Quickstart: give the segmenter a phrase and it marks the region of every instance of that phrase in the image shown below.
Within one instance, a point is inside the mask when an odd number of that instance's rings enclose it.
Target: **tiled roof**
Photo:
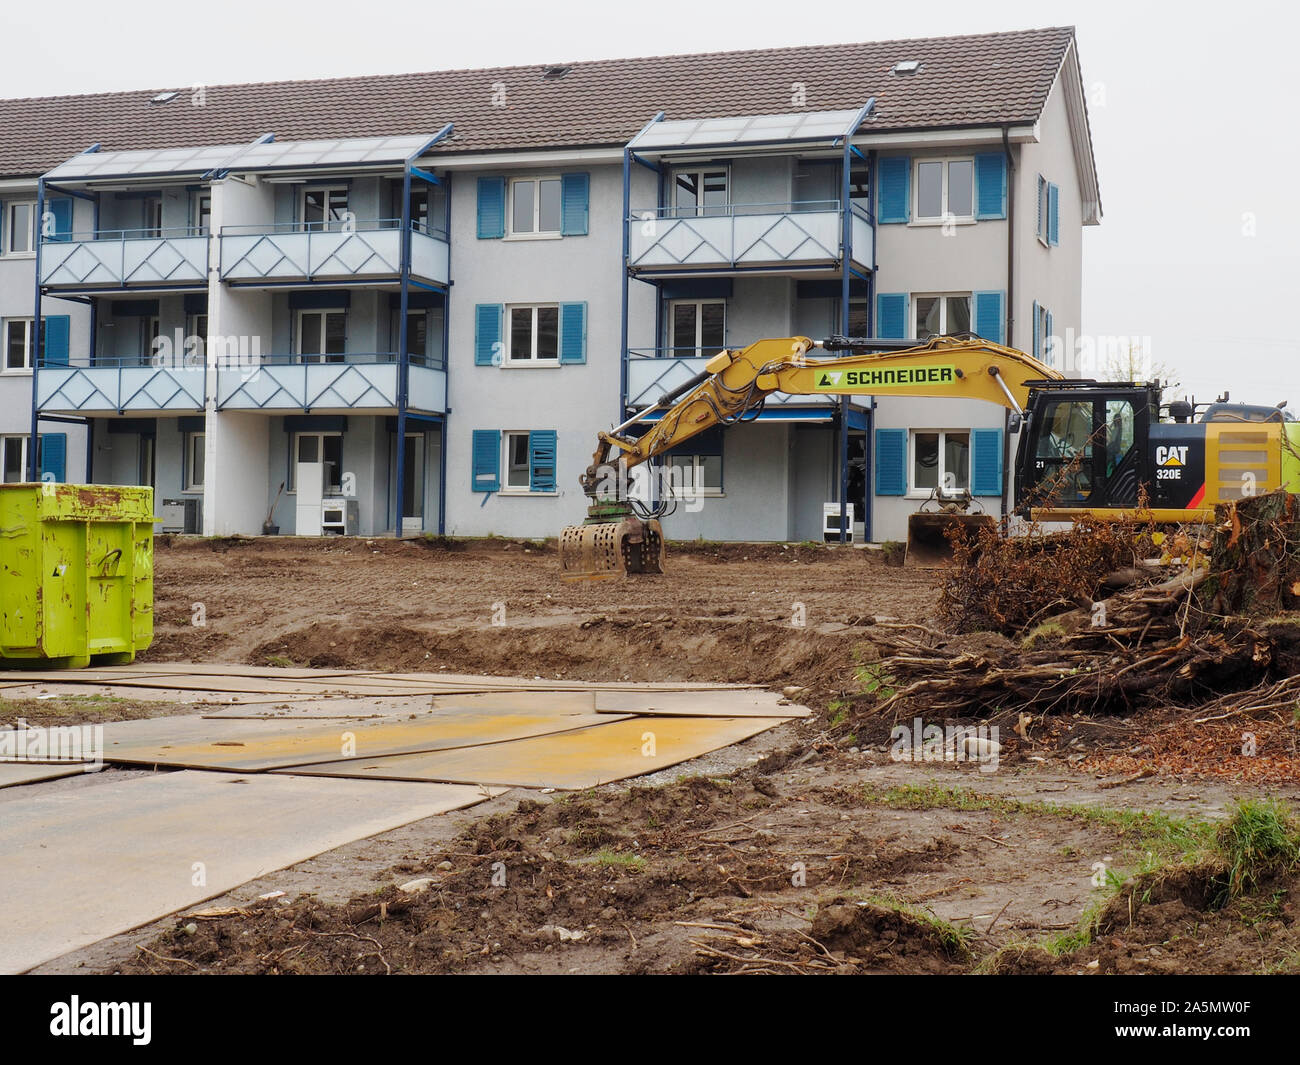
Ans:
[[[576,62],[561,77],[547,76],[543,66],[516,67],[264,83],[206,86],[204,106],[193,106],[188,86],[167,103],[149,102],[161,90],[0,100],[0,176],[40,174],[97,141],[107,148],[166,148],[249,141],[271,131],[280,139],[432,133],[452,121],[456,132],[437,150],[458,152],[622,145],[660,109],[671,119],[858,108],[874,95],[877,104],[869,129],[892,130],[1032,122],[1038,118],[1074,33],[1070,26],[967,36]],[[922,68],[914,75],[892,75],[894,64],[919,59]]]

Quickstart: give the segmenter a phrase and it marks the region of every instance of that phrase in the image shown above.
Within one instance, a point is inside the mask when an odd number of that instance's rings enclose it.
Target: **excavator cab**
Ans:
[[[1031,392],[1017,453],[1017,512],[1029,516],[1069,518],[1084,511],[1133,509],[1138,504],[1139,486],[1152,480],[1146,461],[1151,424],[1159,409],[1158,385],[1047,381]]]

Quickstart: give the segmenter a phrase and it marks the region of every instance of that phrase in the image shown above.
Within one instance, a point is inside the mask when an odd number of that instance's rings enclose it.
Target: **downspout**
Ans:
[[[617,425],[626,419],[628,376],[629,295],[628,258],[630,249],[629,240],[631,150],[625,146],[623,153],[622,177],[621,246],[620,272],[621,278],[621,310],[619,358],[620,376]]]
[[[446,526],[445,517],[448,439],[449,393],[449,342],[450,290],[452,283],[451,260],[451,216],[452,174],[448,172],[443,175],[444,187],[444,230],[448,246],[447,286],[444,292],[442,323],[442,349],[444,380],[444,410],[440,428],[440,459],[438,535],[445,536]]]
[[[851,175],[852,134],[856,131],[856,126],[844,136],[840,198],[841,226],[841,271],[840,334],[845,336],[849,334],[852,254]],[[848,483],[848,449],[850,404],[848,394],[842,394],[839,401],[839,461],[840,543],[844,544],[850,540],[852,530],[849,526],[847,499]]]
[[[1002,125],[1002,140],[1007,170],[1007,248],[1006,343],[1008,347],[1014,347],[1015,245],[1015,173],[1013,152],[1009,140],[1009,126]],[[1008,497],[1015,489],[1015,471],[1010,468],[1010,410],[1004,410],[1004,424],[1002,438],[1002,458],[1003,480],[1000,509],[1002,519],[1006,519],[1009,512]]]

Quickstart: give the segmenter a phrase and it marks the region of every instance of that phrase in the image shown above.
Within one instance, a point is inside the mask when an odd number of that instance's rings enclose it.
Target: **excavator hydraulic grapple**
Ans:
[[[572,580],[595,579],[621,576],[632,573],[663,573],[664,545],[662,529],[658,520],[638,518],[626,501],[597,500],[592,502],[583,525],[564,527],[560,539],[560,558],[563,578]]]

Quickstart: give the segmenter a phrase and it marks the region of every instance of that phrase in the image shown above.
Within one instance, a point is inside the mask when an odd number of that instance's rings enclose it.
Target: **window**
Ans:
[[[426,309],[408,310],[407,319],[406,350],[413,364],[424,365],[429,353],[429,342],[431,333],[429,320],[430,316]],[[392,313],[391,324],[391,349],[395,354],[399,352],[400,344],[400,311]]]
[[[673,206],[676,217],[723,214],[729,203],[729,190],[728,171],[724,169],[677,170],[673,177]]]
[[[341,231],[344,223],[349,219],[348,200],[348,188],[345,186],[304,189],[302,196],[302,216],[304,230],[331,231]]]
[[[529,364],[558,364],[559,354],[559,305],[536,305],[532,306],[508,306],[507,362]]]
[[[966,430],[916,430],[911,433],[911,491],[918,494],[936,491],[952,494],[970,489],[970,433]]]
[[[974,220],[974,159],[961,159],[921,160],[916,163],[916,185],[914,218],[919,221],[941,221],[949,217],[959,220]]]
[[[851,299],[849,303],[848,337],[869,337],[868,320],[868,301]],[[839,329],[839,319],[837,314],[835,323],[832,327],[833,332]]]
[[[683,495],[720,495],[722,491],[722,455],[669,455],[668,460],[670,467],[671,486],[673,490]]]
[[[297,467],[299,463],[322,463],[322,494],[337,496],[342,495],[342,444],[343,438],[341,433],[321,433],[301,432],[293,435],[287,490],[295,493],[297,489]]]
[[[3,231],[4,235],[3,253],[16,255],[33,253],[35,249],[36,219],[36,202],[11,202],[4,205]]]
[[[553,235],[558,236],[561,231],[561,179],[557,177],[513,179],[509,185],[509,203],[510,234],[532,236]]]
[[[506,431],[501,433],[505,468],[500,490],[505,493],[550,493],[556,491],[556,433],[552,430],[539,431]]]
[[[192,227],[194,235],[209,235],[211,224],[211,195],[207,193],[194,193],[192,200]]]
[[[914,314],[914,336],[920,341],[935,336],[962,334],[971,331],[971,298],[969,294],[938,294],[934,295],[917,295],[913,296]]]
[[[3,361],[0,365],[0,372],[24,372],[30,370],[32,365],[32,336],[34,319],[26,318],[11,318],[4,321],[4,342]],[[45,324],[44,318],[42,322],[42,330]]]
[[[674,301],[670,303],[670,339],[671,355],[679,357],[716,355],[724,347],[726,301],[720,300],[704,301]]]
[[[1035,303],[1034,308],[1035,319],[1033,324],[1035,345],[1034,355],[1049,366],[1056,367],[1057,357],[1057,346],[1052,337],[1053,327],[1052,313],[1042,305]]]
[[[1056,501],[1069,504],[1087,500],[1092,493],[1094,446],[1093,405],[1091,401],[1058,401],[1045,406],[1035,461],[1040,485],[1044,480],[1049,483]]]
[[[200,491],[204,488],[205,474],[205,432],[192,432],[184,434],[184,482],[186,491]]]
[[[186,315],[186,335],[184,352],[177,353],[186,363],[202,362],[205,358],[208,330],[208,316],[205,312]]]
[[[1040,242],[1046,246],[1056,246],[1059,241],[1059,187],[1039,175],[1037,179],[1037,215],[1036,234]]]
[[[140,349],[146,362],[151,358],[159,353],[157,342],[160,335],[160,321],[157,315],[141,317],[139,321],[140,337]]]
[[[0,483],[18,483],[26,480],[28,437],[13,435],[0,437]]]
[[[301,362],[343,362],[346,349],[346,311],[341,309],[323,310],[299,310],[295,353]]]
[[[140,237],[155,238],[161,237],[162,221],[162,199],[161,192],[142,196],[141,225]]]

